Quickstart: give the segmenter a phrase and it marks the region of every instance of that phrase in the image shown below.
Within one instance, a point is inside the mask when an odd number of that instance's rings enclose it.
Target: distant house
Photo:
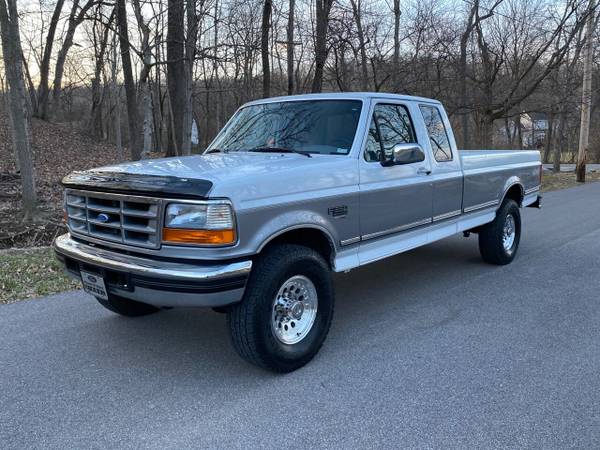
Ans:
[[[522,113],[520,118],[521,132],[524,147],[535,148],[544,144],[548,127],[548,121],[546,113],[534,112],[529,112],[527,113]]]

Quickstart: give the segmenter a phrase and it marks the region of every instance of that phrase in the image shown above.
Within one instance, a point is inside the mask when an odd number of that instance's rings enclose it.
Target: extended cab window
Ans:
[[[434,158],[437,162],[452,161],[452,153],[450,144],[446,130],[440,113],[437,107],[426,105],[420,105],[420,108],[429,137]]]
[[[394,146],[403,143],[416,143],[415,134],[408,111],[405,106],[393,104],[377,104],[374,109],[365,150],[365,158],[366,162],[383,161],[383,154],[390,155]]]

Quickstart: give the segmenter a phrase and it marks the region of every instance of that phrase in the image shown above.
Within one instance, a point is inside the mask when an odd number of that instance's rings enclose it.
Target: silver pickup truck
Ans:
[[[111,311],[127,316],[140,316],[168,307],[211,307],[226,314],[233,345],[243,359],[279,373],[295,370],[310,361],[320,348],[328,332],[333,315],[334,293],[330,272],[343,272],[461,232],[478,234],[480,253],[486,263],[509,264],[517,253],[521,232],[520,206],[540,206],[541,163],[538,151],[458,151],[443,105],[432,99],[377,93],[344,93],[294,96],[253,101],[239,109],[202,155],[126,163],[72,174],[65,178],[65,215],[69,232],[55,239],[55,253],[70,274],[82,281],[84,289]]]

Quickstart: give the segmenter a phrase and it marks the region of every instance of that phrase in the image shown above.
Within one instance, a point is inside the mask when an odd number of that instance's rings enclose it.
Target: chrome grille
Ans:
[[[155,198],[73,190],[67,189],[66,194],[66,207],[69,228],[72,233],[92,237],[103,240],[148,248],[158,248],[160,244],[160,201]]]

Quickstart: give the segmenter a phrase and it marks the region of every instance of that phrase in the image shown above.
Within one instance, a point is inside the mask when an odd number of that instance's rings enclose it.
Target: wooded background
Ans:
[[[0,22],[3,38],[3,75],[0,80],[3,94],[21,76],[23,103],[26,115],[83,131],[95,140],[116,144],[118,159],[139,159],[153,154],[184,155],[203,149],[241,103],[261,97],[323,91],[379,91],[433,97],[446,104],[460,148],[540,148],[545,162],[574,162],[577,152],[581,115],[583,54],[586,42],[586,21],[593,20],[588,40],[593,50],[598,47],[598,14],[594,0],[145,0],[18,0],[0,0]],[[600,130],[593,125],[598,122],[598,58],[592,60],[593,80],[589,161],[600,160]],[[4,94],[6,109],[18,107],[12,97]],[[20,156],[21,171],[28,164],[26,156]],[[536,137],[536,123],[542,124]],[[27,139],[27,129],[19,135]]]

